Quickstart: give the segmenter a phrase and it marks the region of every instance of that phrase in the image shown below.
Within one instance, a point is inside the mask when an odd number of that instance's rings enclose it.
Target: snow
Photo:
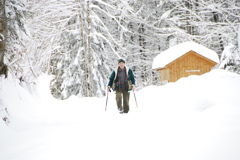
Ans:
[[[220,62],[219,68],[224,68],[224,67],[230,60],[231,59],[233,58],[232,49],[233,47],[234,49],[234,45],[233,44],[229,44],[229,45],[224,47],[224,49],[222,53],[221,60],[221,64]]]
[[[0,110],[3,106],[8,108],[10,122],[8,126],[0,119],[0,160],[51,160],[55,159],[60,160],[77,160],[81,159],[88,160],[102,159],[109,160],[119,160],[146,159],[157,160],[161,159],[168,160],[191,160],[195,159],[200,160],[239,160],[240,156],[240,103],[239,99],[240,81],[240,75],[221,70],[215,69],[210,72],[200,76],[190,76],[187,78],[182,78],[175,83],[169,83],[163,86],[153,86],[147,87],[135,93],[138,103],[137,109],[132,91],[130,97],[130,112],[127,114],[119,114],[117,111],[114,92],[109,94],[107,112],[105,109],[106,98],[78,98],[73,96],[68,99],[63,101],[52,98],[49,89],[49,84],[52,77],[44,76],[40,77],[37,87],[29,86],[12,78],[11,76],[7,79],[2,79],[0,85],[0,101],[1,103]]]
[[[160,54],[156,56],[154,60],[152,65],[152,69],[158,69],[166,67],[166,65],[180,57],[186,53],[192,50],[201,55],[217,63],[219,63],[219,59],[217,53],[214,51],[209,49],[204,46],[201,45],[194,42],[185,42],[180,44],[179,44],[172,47],[166,50]]]
[[[166,12],[161,16],[161,19],[167,19],[169,15],[170,15],[172,10],[170,10]]]

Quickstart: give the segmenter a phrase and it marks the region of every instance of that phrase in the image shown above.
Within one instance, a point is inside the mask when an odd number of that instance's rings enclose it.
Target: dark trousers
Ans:
[[[116,92],[116,100],[119,111],[123,111],[124,113],[128,113],[129,109],[129,103],[130,93],[124,88],[120,88],[119,92],[117,89]],[[122,94],[123,96],[123,107],[122,104]]]

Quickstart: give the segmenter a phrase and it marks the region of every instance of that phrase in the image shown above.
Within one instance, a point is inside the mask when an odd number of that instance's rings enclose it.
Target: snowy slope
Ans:
[[[72,97],[64,101],[59,101],[52,99],[48,90],[49,80],[46,76],[40,78],[40,85],[29,93],[27,88],[19,86],[17,82],[5,80],[0,87],[5,92],[1,92],[0,99],[7,107],[11,116],[9,126],[6,126],[4,122],[0,120],[0,160],[51,160],[55,159],[60,160],[77,160],[81,159],[88,160],[102,159],[109,160],[123,160],[144,159],[157,160],[161,159],[170,160],[239,160],[240,156],[240,103],[238,93],[240,89],[240,76],[236,74],[231,73],[221,70],[214,70],[209,73],[199,76],[191,76],[187,78],[183,78],[175,83],[170,83],[166,85],[157,87],[153,86],[148,87],[136,93],[139,107],[137,109],[134,99],[133,94],[130,95],[130,110],[129,114],[120,115],[117,112],[115,101],[115,94],[111,93],[109,97],[108,109],[105,113],[105,98],[85,98],[79,99]],[[3,88],[5,84],[9,84],[7,88]],[[30,97],[32,101],[26,102]],[[7,89],[12,87],[12,91]],[[8,103],[9,99],[13,102]],[[14,105],[18,102],[18,106]]]

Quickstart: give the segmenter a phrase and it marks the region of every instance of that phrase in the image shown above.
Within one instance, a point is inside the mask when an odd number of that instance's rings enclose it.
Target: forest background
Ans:
[[[104,97],[107,83],[112,70],[118,65],[117,61],[120,57],[125,59],[126,65],[133,69],[136,78],[137,90],[150,85],[159,85],[160,74],[152,69],[152,63],[155,56],[172,46],[187,41],[193,41],[203,45],[213,50],[218,53],[220,60],[220,64],[216,67],[231,71],[240,74],[240,0],[0,0],[0,74],[11,74],[23,81],[29,84],[33,84],[37,83],[37,78],[44,73],[53,76],[50,86],[51,92],[54,97],[58,99],[65,99],[73,95],[80,97]]]

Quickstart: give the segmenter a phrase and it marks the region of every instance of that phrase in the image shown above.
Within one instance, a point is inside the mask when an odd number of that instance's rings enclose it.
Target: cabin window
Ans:
[[[200,70],[187,70],[184,72],[199,72],[200,74]]]

